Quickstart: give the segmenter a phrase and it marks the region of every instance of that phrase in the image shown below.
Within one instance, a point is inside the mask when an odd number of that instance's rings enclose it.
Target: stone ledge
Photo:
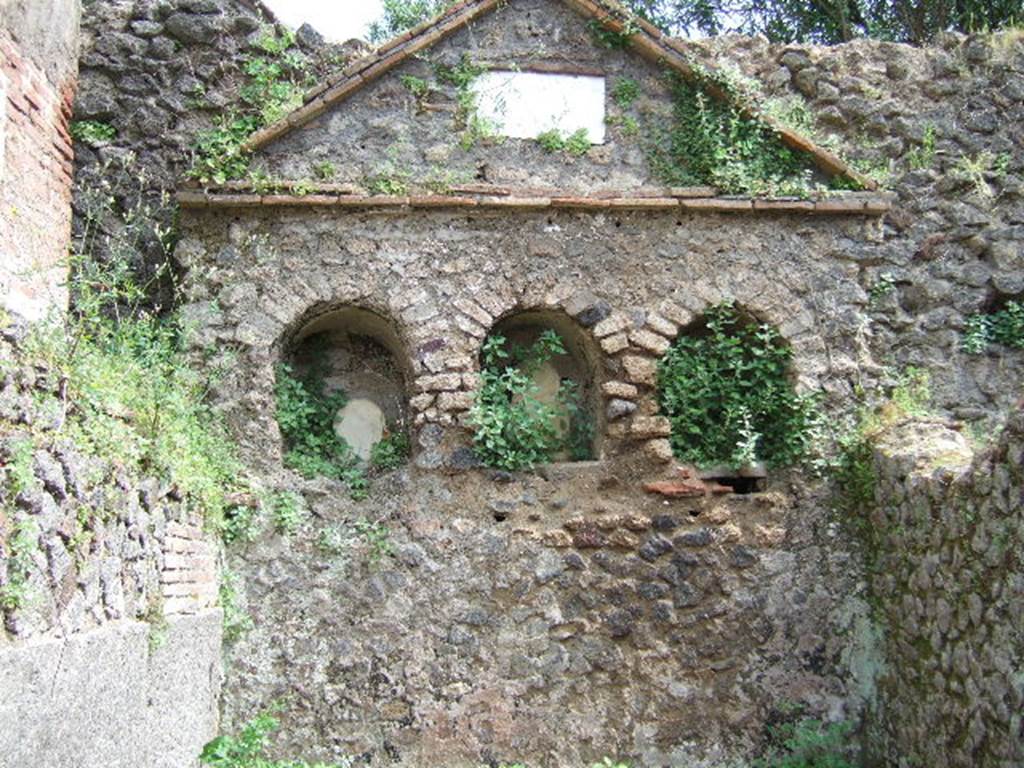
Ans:
[[[820,200],[778,199],[758,199],[723,197],[692,197],[684,190],[674,190],[681,194],[656,197],[644,195],[626,195],[618,197],[576,196],[552,189],[543,195],[532,189],[533,194],[517,194],[515,190],[497,189],[489,191],[479,188],[474,192],[462,192],[456,196],[436,195],[383,196],[351,193],[348,185],[337,185],[341,190],[318,188],[313,194],[299,195],[280,192],[262,195],[235,186],[204,191],[184,190],[177,192],[177,202],[184,208],[319,207],[338,207],[358,209],[450,209],[468,207],[513,210],[538,210],[550,208],[577,210],[636,210],[762,214],[793,213],[817,215],[879,216],[892,209],[893,196],[882,193],[858,193]]]

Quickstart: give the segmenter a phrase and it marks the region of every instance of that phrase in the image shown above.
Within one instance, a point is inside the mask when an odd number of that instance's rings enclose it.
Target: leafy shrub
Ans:
[[[998,344],[1015,349],[1024,349],[1024,303],[1009,301],[1003,309],[989,314],[976,314],[968,318],[962,342],[963,349],[971,354],[979,354],[985,351],[993,344]]]
[[[274,707],[271,711],[262,713],[245,725],[237,735],[221,735],[205,745],[199,757],[200,764],[214,768],[350,768],[352,760],[346,760],[339,764],[311,763],[300,760],[290,760],[274,761],[264,756],[271,736],[281,725],[275,714],[279,711],[279,707]]]
[[[536,400],[538,389],[532,377],[542,365],[556,355],[567,354],[563,341],[554,331],[546,330],[530,347],[508,346],[505,336],[491,335],[482,346],[481,385],[469,417],[475,429],[474,438],[475,450],[483,462],[490,466],[511,470],[526,468],[550,461],[558,452],[568,449],[576,459],[589,458],[592,428],[582,407],[579,383],[567,380],[563,382],[556,407]],[[559,422],[568,419],[569,427],[566,437],[560,434]]]
[[[771,327],[746,323],[731,303],[723,303],[706,311],[706,335],[680,337],[663,358],[658,369],[658,392],[661,411],[672,423],[672,448],[679,459],[701,465],[729,464],[741,465],[755,459],[775,465],[789,465],[804,457],[809,447],[814,408],[812,398],[795,394],[787,379],[791,353]]]
[[[285,464],[307,478],[321,476],[336,479],[347,484],[353,499],[365,498],[367,490],[367,478],[357,458],[348,445],[334,430],[334,421],[338,410],[345,405],[347,398],[343,392],[326,393],[322,374],[314,369],[304,378],[297,378],[291,365],[279,364],[277,371],[275,390],[277,421],[286,446]]]

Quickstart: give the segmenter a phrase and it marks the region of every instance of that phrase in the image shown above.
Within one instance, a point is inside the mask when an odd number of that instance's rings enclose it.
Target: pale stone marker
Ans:
[[[360,459],[369,460],[373,446],[383,438],[385,426],[385,417],[380,407],[375,403],[366,399],[352,399],[337,414],[334,424],[335,433],[346,442]]]

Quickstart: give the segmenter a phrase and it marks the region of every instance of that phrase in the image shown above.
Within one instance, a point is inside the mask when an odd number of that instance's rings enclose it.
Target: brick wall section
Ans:
[[[0,302],[27,318],[38,318],[52,308],[61,309],[67,305],[65,278],[72,212],[70,207],[73,155],[69,127],[75,80],[74,74],[66,76],[63,82],[54,83],[6,31],[0,30],[0,65],[6,93],[0,104],[0,132],[4,137],[0,150]]]
[[[214,548],[199,526],[193,522],[187,523],[169,522],[166,531],[161,582],[164,601],[163,606],[165,615],[180,614],[193,614],[215,607],[218,596],[216,562],[216,554]]]

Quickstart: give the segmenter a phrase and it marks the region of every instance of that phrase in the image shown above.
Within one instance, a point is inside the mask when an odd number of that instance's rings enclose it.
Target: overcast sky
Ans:
[[[379,17],[381,13],[381,0],[264,0],[282,22],[296,28],[305,22],[309,23],[328,39],[341,42],[354,37],[365,39],[368,24]]]

